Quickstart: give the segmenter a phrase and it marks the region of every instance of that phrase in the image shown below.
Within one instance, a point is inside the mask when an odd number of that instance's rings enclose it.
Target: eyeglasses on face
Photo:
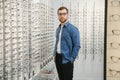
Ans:
[[[64,16],[68,14],[66,13],[58,13],[59,16],[63,16],[62,15]]]

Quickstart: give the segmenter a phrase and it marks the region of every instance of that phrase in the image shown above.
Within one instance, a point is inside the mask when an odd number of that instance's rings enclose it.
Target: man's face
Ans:
[[[61,23],[67,22],[66,21],[68,18],[68,14],[66,10],[67,9],[62,9],[64,10],[59,10],[58,13],[58,18]]]

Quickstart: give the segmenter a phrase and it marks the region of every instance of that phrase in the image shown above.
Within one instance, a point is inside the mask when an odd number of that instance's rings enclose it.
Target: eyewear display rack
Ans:
[[[53,13],[54,15],[54,9],[49,6],[48,1],[49,0],[0,0],[0,80],[28,80],[39,73],[48,63],[52,61],[52,58],[54,46],[54,18]]]
[[[106,80],[120,80],[120,74],[119,76],[120,72],[120,43],[119,45],[120,41],[119,43],[120,39],[120,9],[119,11],[120,7],[120,0],[107,0],[107,39],[106,46],[107,44],[106,51],[107,54],[106,59],[106,63],[107,61],[106,66]]]

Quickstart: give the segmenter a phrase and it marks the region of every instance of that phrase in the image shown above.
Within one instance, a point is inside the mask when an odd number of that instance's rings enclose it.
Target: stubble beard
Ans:
[[[63,18],[59,19],[59,20],[61,23],[65,23],[67,19],[63,19],[65,18],[61,19]]]

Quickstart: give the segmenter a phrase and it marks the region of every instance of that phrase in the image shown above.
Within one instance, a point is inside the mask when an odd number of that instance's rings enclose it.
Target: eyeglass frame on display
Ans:
[[[111,0],[110,4],[111,4],[111,7],[120,7],[120,0]],[[115,1],[117,2],[116,4]],[[118,3],[118,4],[117,3]]]

